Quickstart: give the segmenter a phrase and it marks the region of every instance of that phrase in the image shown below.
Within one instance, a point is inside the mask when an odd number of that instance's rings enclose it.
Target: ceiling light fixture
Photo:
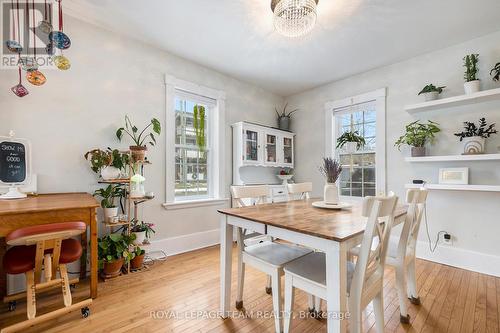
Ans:
[[[320,0],[271,0],[271,8],[274,14],[274,25],[276,30],[281,34],[287,37],[299,37],[307,34],[314,28],[317,17],[317,5]]]

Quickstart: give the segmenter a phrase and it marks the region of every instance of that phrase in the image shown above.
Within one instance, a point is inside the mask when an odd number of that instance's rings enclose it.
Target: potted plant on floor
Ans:
[[[135,235],[134,240],[134,245],[140,245],[144,244],[146,240],[150,238],[155,231],[153,228],[155,224],[149,223],[147,223],[143,221],[140,222],[136,220],[132,220],[132,225],[131,232]]]
[[[395,143],[399,150],[402,145],[407,145],[411,147],[411,156],[415,157],[426,156],[426,150],[425,146],[427,142],[432,143],[435,141],[435,137],[436,133],[440,132],[439,124],[429,120],[427,124],[423,124],[418,120],[408,124],[405,128],[405,134],[400,137]]]
[[[484,153],[485,149],[485,145],[486,139],[492,135],[497,133],[494,123],[489,125],[487,123],[485,118],[481,118],[479,121],[479,126],[472,122],[464,121],[464,131],[453,134],[460,138],[460,142],[464,142],[464,155],[476,154],[480,154]]]
[[[144,259],[145,255],[145,250],[140,248],[138,245],[134,250],[134,256],[132,260],[130,262],[130,269],[134,271],[134,270],[138,270],[142,268],[143,266]]]
[[[480,80],[476,77],[478,70],[477,66],[479,54],[472,54],[464,56],[464,66],[466,69],[464,76],[464,78],[466,81],[464,84],[465,93],[468,94],[474,93],[480,91]]]
[[[106,188],[102,188],[95,190],[93,196],[98,196],[102,198],[101,202],[101,206],[104,212],[104,218],[105,222],[109,222],[112,217],[118,216],[118,207],[115,203],[115,199],[123,197],[125,193],[123,188],[117,185],[110,184]]]
[[[437,87],[432,84],[428,84],[420,91],[418,95],[424,95],[425,101],[428,101],[437,100],[440,93],[441,94],[442,93],[444,88],[446,88],[446,86]]]
[[[117,233],[113,233],[98,239],[98,257],[99,267],[101,270],[102,277],[107,279],[116,277],[120,274],[122,266],[129,261],[135,256],[134,252],[129,251],[129,247],[132,243],[134,236],[129,236]]]
[[[324,200],[325,204],[336,205],[339,203],[339,195],[338,190],[337,181],[342,171],[342,167],[338,161],[329,157],[325,157],[327,158],[323,158],[323,165],[319,167],[321,174],[325,177],[326,183],[324,187]]]
[[[156,118],[152,118],[150,123],[141,131],[139,131],[138,127],[132,124],[128,116],[125,116],[125,126],[118,129],[116,133],[117,138],[121,141],[123,137],[123,133],[127,134],[133,141],[134,145],[129,147],[131,151],[133,161],[144,161],[147,148],[146,144],[148,143],[152,146],[154,146],[156,142],[155,133],[160,136],[161,132],[161,124]],[[152,128],[152,132],[146,132],[151,126]]]
[[[295,109],[289,112],[287,112],[288,102],[284,107],[280,114],[277,108],[275,108],[275,111],[278,117],[277,120],[279,129],[288,131],[290,127],[291,119],[291,115],[299,110]]]
[[[490,74],[492,77],[493,81],[500,81],[500,63],[499,61],[490,72]]]
[[[344,149],[347,153],[351,154],[358,150],[366,144],[364,137],[360,136],[358,132],[359,131],[347,131],[342,134],[338,139],[337,137],[337,143],[336,148],[339,149]]]

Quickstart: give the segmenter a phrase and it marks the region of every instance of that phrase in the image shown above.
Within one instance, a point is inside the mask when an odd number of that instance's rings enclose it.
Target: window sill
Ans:
[[[230,200],[228,199],[203,199],[199,200],[192,200],[183,202],[179,202],[165,203],[161,205],[167,210],[174,210],[194,208],[198,207],[213,206],[217,206],[225,204]]]

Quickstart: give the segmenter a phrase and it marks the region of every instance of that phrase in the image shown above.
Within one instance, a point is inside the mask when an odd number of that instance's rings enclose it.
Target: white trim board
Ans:
[[[151,241],[151,246],[146,248],[146,253],[155,251],[162,250],[169,256],[179,254],[196,250],[215,245],[220,244],[220,228],[211,230],[173,237]]]
[[[416,254],[417,258],[423,259],[438,263],[493,276],[500,277],[500,256],[491,255],[446,245],[438,245],[434,253],[430,251],[428,242],[424,241],[418,241],[417,244]]]

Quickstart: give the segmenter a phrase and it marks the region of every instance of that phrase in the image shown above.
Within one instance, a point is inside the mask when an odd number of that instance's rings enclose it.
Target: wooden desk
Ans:
[[[97,287],[98,279],[97,272],[98,268],[97,253],[97,234],[96,209],[99,205],[95,198],[91,195],[87,193],[66,193],[62,194],[46,194],[15,200],[0,200],[0,296],[6,295],[6,275],[3,269],[3,255],[6,251],[5,236],[12,231],[24,227],[34,225],[75,221],[80,221],[85,222],[90,229],[90,254],[91,270],[90,293],[92,298],[97,298]],[[81,272],[80,277],[85,279],[86,273],[86,255],[83,255],[81,262]],[[81,239],[85,254],[87,253],[87,234],[83,233]]]
[[[233,239],[233,227],[238,227],[313,248],[325,252],[326,258],[327,313],[346,313],[347,277],[347,251],[361,242],[366,225],[366,220],[361,217],[361,203],[357,204],[350,210],[329,210],[312,207],[312,202],[322,199],[311,199],[280,203],[259,205],[249,207],[224,209],[218,210],[222,215],[220,226],[221,235],[220,268],[221,272],[220,291],[220,310],[223,317],[227,317],[230,308],[232,247]],[[327,329],[329,333],[346,333],[346,320],[328,318]],[[407,206],[398,205],[395,212],[395,225],[403,222],[407,213]]]

